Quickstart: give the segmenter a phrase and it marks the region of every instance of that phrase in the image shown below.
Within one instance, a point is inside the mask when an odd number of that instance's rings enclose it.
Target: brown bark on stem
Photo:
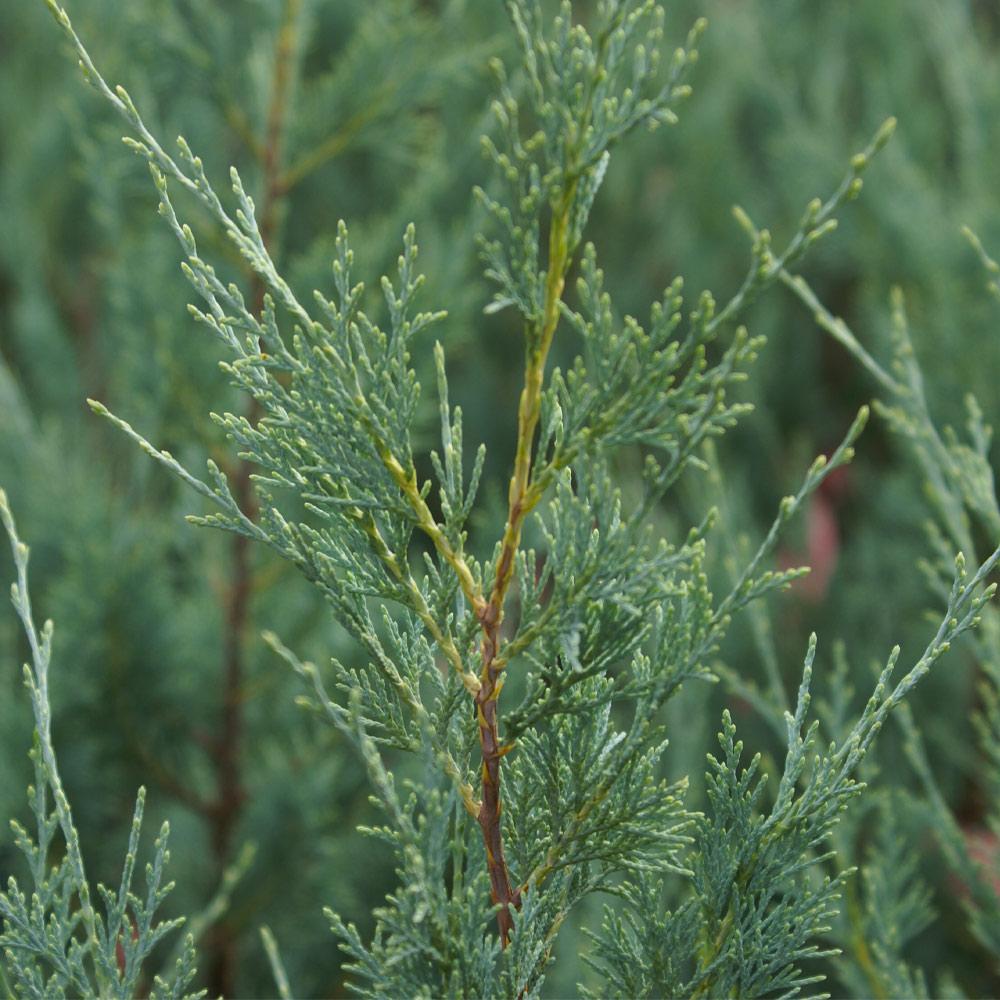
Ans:
[[[541,498],[531,482],[533,443],[539,420],[546,360],[558,322],[559,308],[570,254],[569,241],[570,216],[577,183],[571,180],[553,214],[549,240],[549,263],[542,320],[529,336],[524,385],[519,402],[517,451],[509,491],[509,510],[490,598],[478,613],[483,632],[481,687],[475,698],[482,756],[482,804],[477,818],[482,831],[493,903],[501,904],[497,918],[503,948],[508,944],[513,921],[510,907],[520,908],[522,889],[512,886],[504,853],[502,835],[501,760],[511,747],[502,745],[498,735],[497,700],[503,685],[503,662],[498,662],[500,634],[505,599],[514,574],[524,520]]]
[[[220,880],[231,860],[233,838],[242,816],[245,795],[241,765],[245,723],[242,706],[246,653],[246,637],[249,630],[253,585],[249,538],[235,534],[231,544],[231,584],[226,597],[223,672],[222,714],[219,738],[215,744],[216,797],[210,811],[211,841]],[[281,178],[284,132],[293,65],[300,0],[285,0],[282,22],[276,44],[273,82],[264,143],[261,152],[263,183],[260,218],[260,234],[265,248],[274,256],[278,239],[281,201],[284,194]],[[209,993],[219,996],[233,996],[236,964],[236,930],[223,918],[212,935],[208,975]],[[254,521],[259,513],[251,479],[252,465],[241,459],[231,474],[234,498],[247,517]],[[261,314],[267,289],[261,277],[255,273],[250,286],[254,313]],[[261,414],[259,403],[251,399],[246,417],[255,425]]]
[[[502,687],[499,669],[493,665],[499,646],[499,616],[494,614],[483,622],[484,632],[482,685],[475,699],[479,727],[482,761],[482,801],[477,819],[482,832],[491,887],[491,897],[494,904],[501,904],[497,917],[503,948],[508,945],[512,924],[510,907],[521,908],[521,890],[512,887],[503,847],[501,824],[502,807],[501,796],[501,759],[507,750],[500,744],[497,720],[497,698]],[[488,617],[494,609],[491,603],[484,612]]]

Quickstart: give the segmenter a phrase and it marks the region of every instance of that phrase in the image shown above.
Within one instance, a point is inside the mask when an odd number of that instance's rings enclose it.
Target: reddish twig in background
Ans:
[[[247,637],[254,586],[248,537],[235,534],[231,544],[231,583],[225,599],[221,724],[218,739],[214,741],[213,752],[217,793],[208,813],[213,851],[219,873],[224,872],[231,859],[233,836],[241,818],[245,797],[241,769],[244,727],[243,698]],[[301,0],[285,0],[275,51],[273,80],[264,141],[260,151],[263,172],[260,223],[261,239],[273,256],[277,253],[283,193],[281,178],[285,128],[292,81]],[[211,937],[208,975],[209,993],[222,996],[233,995],[237,938],[230,922],[222,919]],[[249,519],[257,519],[258,509],[251,478],[252,465],[241,459],[230,474],[234,498]],[[250,286],[254,312],[263,311],[266,290],[263,280],[255,273]],[[246,417],[255,424],[260,416],[259,404],[252,400]]]

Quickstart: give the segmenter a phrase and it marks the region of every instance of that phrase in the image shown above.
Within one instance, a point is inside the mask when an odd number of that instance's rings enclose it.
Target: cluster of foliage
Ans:
[[[463,15],[457,2],[430,17],[407,3],[374,4],[332,73],[310,81],[301,38],[317,10],[286,0],[277,27],[263,139],[255,138],[242,106],[227,113],[257,155],[256,199],[235,166],[225,195],[185,139],[169,153],[125,89],[108,85],[56,0],[46,0],[91,85],[128,124],[127,144],[146,164],[197,302],[190,314],[222,344],[227,389],[206,380],[204,397],[230,406],[212,421],[238,454],[229,460],[210,437],[207,477],[153,443],[141,386],[116,404],[149,438],[95,400],[90,405],[206,501],[195,523],[224,530],[232,562],[218,742],[209,744],[219,795],[208,800],[176,775],[177,760],[147,744],[144,759],[207,827],[217,857],[215,897],[167,962],[146,960],[179,919],[155,923],[167,856],[165,827],[148,866],[145,899],[131,889],[145,797],[139,792],[120,890],[92,889],[53,746],[48,677],[53,628],[35,629],[27,588],[27,553],[2,502],[18,577],[13,596],[31,651],[25,675],[35,719],[34,835],[14,827],[34,892],[12,879],[0,902],[7,988],[16,995],[183,995],[194,979],[195,941],[204,938],[216,986],[233,991],[232,934],[216,934],[247,857],[236,857],[232,841],[246,803],[238,772],[251,542],[299,571],[307,589],[280,574],[265,644],[288,664],[309,716],[294,754],[270,761],[273,774],[304,773],[303,816],[335,788],[344,805],[370,791],[381,815],[364,825],[395,859],[395,882],[367,932],[328,909],[352,989],[369,996],[542,995],[562,940],[583,916],[592,955],[580,989],[601,996],[797,995],[830,973],[859,995],[910,996],[927,992],[924,973],[903,951],[930,920],[927,893],[907,857],[896,795],[875,766],[873,744],[892,712],[902,721],[903,746],[982,954],[1000,960],[998,890],[935,778],[926,733],[903,700],[966,631],[983,672],[978,720],[993,836],[1000,834],[1000,616],[988,605],[1000,516],[989,459],[990,429],[970,396],[967,439],[936,427],[908,333],[901,291],[893,295],[891,362],[882,365],[800,274],[895,128],[887,120],[826,200],[812,199],[782,249],[739,211],[752,245],[742,281],[721,305],[706,291],[685,308],[680,279],[672,280],[641,323],[614,302],[586,232],[633,132],[676,122],[704,25],[700,20],[671,58],[660,59],[663,11],[645,0],[602,0],[583,12],[522,0],[508,2],[515,73],[494,62],[499,91],[484,147],[495,177],[478,191],[485,276],[496,287],[484,321],[524,342],[523,384],[505,395],[516,433],[506,500],[478,488],[497,479],[483,446],[469,463],[461,408],[450,405],[445,349],[424,332],[446,314],[416,311],[432,295],[471,325],[478,286],[441,253],[442,278],[422,290],[413,227],[406,227],[395,278],[382,278],[380,298],[366,295],[344,223],[287,267],[279,254],[287,194],[353,142],[394,143],[408,163],[418,156],[390,123],[437,99],[452,67],[419,55]],[[764,341],[738,324],[771,286],[785,286],[874,382],[885,426],[912,451],[934,508],[926,575],[940,602],[937,627],[899,680],[895,646],[858,710],[851,683],[864,675],[841,653],[813,721],[809,717],[817,641],[811,637],[792,699],[768,610],[804,571],[771,567],[784,529],[842,476],[869,415],[863,406],[830,456],[816,459],[753,546],[739,536],[726,442],[750,416],[744,385]],[[305,108],[338,95],[347,107],[343,129],[326,138],[284,120],[297,81]],[[702,788],[688,753],[702,749],[690,705],[710,719],[710,680],[731,697]],[[390,214],[394,220],[446,191],[466,167],[433,170]],[[732,718],[748,705],[765,727],[751,734],[783,747],[784,761],[745,753]],[[736,613],[749,624],[766,673],[761,687],[731,654]],[[266,928],[262,940],[280,994],[303,990]],[[388,83],[350,112],[351,82],[379,69]],[[366,781],[349,783],[327,759],[351,749]],[[304,299],[321,253],[333,256],[332,279]],[[434,405],[421,402],[419,369],[437,376]],[[398,61],[378,32],[390,23],[403,32]],[[305,952],[309,934],[287,933],[281,952]],[[318,601],[332,611],[337,632],[314,625]],[[309,885],[314,907],[327,890],[318,876]],[[320,668],[302,654],[310,646],[329,661]],[[974,241],[988,272],[999,268]],[[17,417],[17,387],[4,386]]]
[[[53,689],[53,723],[73,750],[60,762],[93,871],[106,882],[116,878],[118,837],[139,784],[150,786],[146,815],[157,826],[168,817],[173,827],[174,912],[194,913],[204,979],[213,993],[252,992],[271,981],[256,929],[262,922],[295,926],[303,957],[289,960],[298,990],[324,994],[336,989],[340,959],[323,922],[299,919],[335,883],[339,908],[359,921],[393,885],[392,870],[353,825],[372,816],[365,781],[337,735],[296,707],[297,681],[279,669],[258,635],[268,627],[312,657],[350,648],[326,615],[321,598],[264,550],[178,529],[190,499],[114,433],[87,417],[85,397],[96,396],[141,417],[144,431],[195,465],[210,456],[236,478],[250,469],[226,452],[224,434],[200,416],[214,406],[242,410],[243,404],[214,364],[214,344],[190,334],[174,236],[149,209],[148,173],[128,156],[106,157],[120,143],[121,127],[80,84],[75,60],[54,39],[44,5],[23,4],[0,10],[0,37],[19,40],[2,59],[4,159],[0,196],[11,239],[2,243],[0,401],[9,429],[0,442],[0,477],[33,548],[33,579],[39,598],[56,611],[63,650],[73,650],[69,683]],[[284,177],[272,197],[272,255],[309,285],[326,281],[338,202],[329,191],[348,191],[366,268],[382,269],[393,261],[404,222],[416,218],[428,240],[426,256],[458,320],[479,306],[464,276],[476,266],[449,251],[469,223],[448,210],[452,192],[472,187],[463,172],[479,165],[476,148],[468,149],[469,123],[480,117],[488,80],[478,67],[492,46],[491,24],[468,25],[469,5],[456,3],[432,15],[417,2],[251,5],[237,16],[225,4],[196,7],[142,0],[128,5],[88,2],[74,12],[80,32],[98,42],[106,68],[122,76],[145,70],[134,91],[168,135],[181,128],[222,167],[230,160],[262,191],[267,176]],[[1,814],[23,813],[24,749],[32,739],[18,669],[3,673]],[[0,616],[4,663],[18,664],[26,653],[11,616]],[[222,264],[253,300],[260,293],[233,256]],[[19,855],[9,839],[0,838],[3,878],[19,870]],[[205,218],[195,217],[194,231],[228,257]],[[368,73],[380,83],[362,95],[355,81]],[[294,44],[281,43],[283,23],[293,25]],[[376,155],[391,135],[394,155]]]

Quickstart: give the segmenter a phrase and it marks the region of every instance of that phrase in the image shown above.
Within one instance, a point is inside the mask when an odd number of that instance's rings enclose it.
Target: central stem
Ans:
[[[559,307],[570,257],[570,222],[577,181],[570,180],[554,208],[549,238],[549,255],[542,315],[528,331],[524,385],[519,401],[517,449],[509,490],[507,518],[489,600],[478,612],[483,632],[481,686],[475,698],[482,756],[482,800],[477,819],[482,830],[493,902],[500,905],[498,921],[503,947],[507,945],[512,927],[511,907],[520,908],[521,890],[512,886],[503,848],[501,821],[501,759],[511,747],[502,745],[498,734],[497,700],[503,685],[503,662],[498,662],[505,597],[512,581],[524,520],[542,496],[531,482],[533,443],[540,416],[546,361],[559,318]]]

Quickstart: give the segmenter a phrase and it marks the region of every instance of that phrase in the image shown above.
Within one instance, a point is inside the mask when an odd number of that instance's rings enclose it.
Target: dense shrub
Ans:
[[[51,9],[95,90],[75,85],[40,4],[0,12],[3,37],[19,39],[4,61],[3,288],[1,475],[33,547],[38,600],[61,622],[49,696],[49,635],[30,615],[26,563],[4,500],[27,644],[3,624],[9,663],[24,661],[35,725],[32,834],[18,826],[0,856],[17,880],[2,899],[7,990],[18,994],[179,995],[202,984],[223,994],[522,995],[790,995],[819,982],[838,995],[989,994],[997,986],[1000,619],[986,602],[1000,522],[990,463],[994,307],[981,286],[996,266],[959,223],[972,222],[989,248],[1000,236],[989,167],[996,144],[996,24],[988,10],[919,2],[871,5],[685,4],[714,25],[659,61],[662,11],[642,2],[490,5],[403,2],[201,6],[148,1]],[[151,848],[150,888],[130,886],[145,799],[140,793],[121,891],[115,890],[134,788],[145,781],[157,823],[170,816],[173,894],[165,900],[166,829]],[[20,816],[29,715],[12,669],[3,705],[4,807]],[[84,397],[113,421],[126,435],[80,413]],[[123,116],[135,157],[113,151]],[[177,521],[196,503],[194,520],[227,533],[195,531]],[[860,438],[871,395],[882,420]],[[671,10],[667,37],[682,37],[681,12]],[[355,284],[386,272],[381,293]]]

